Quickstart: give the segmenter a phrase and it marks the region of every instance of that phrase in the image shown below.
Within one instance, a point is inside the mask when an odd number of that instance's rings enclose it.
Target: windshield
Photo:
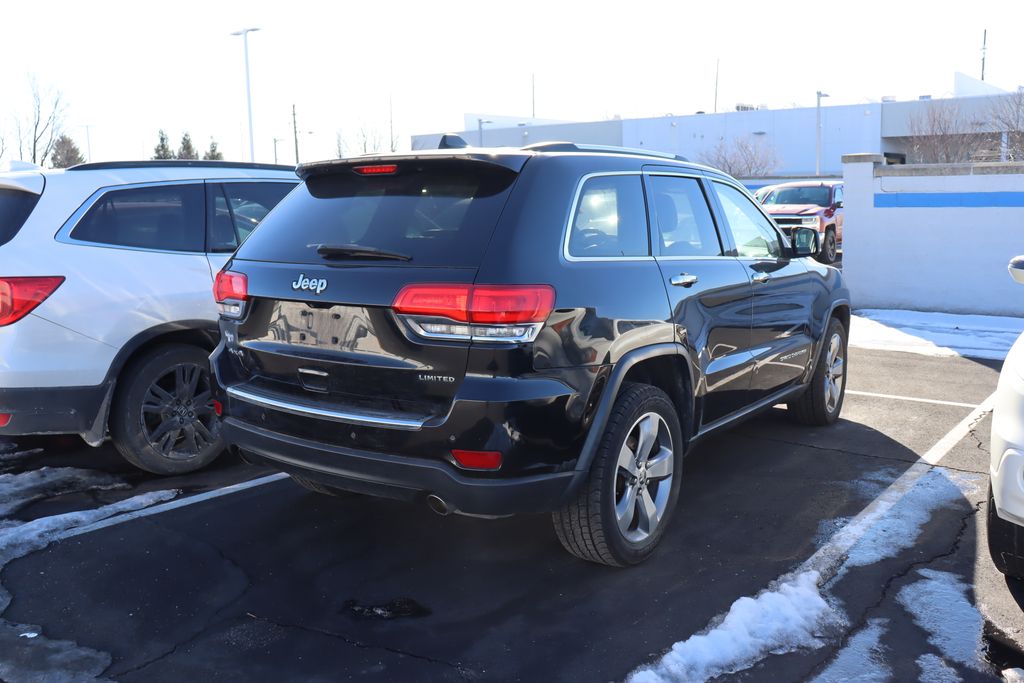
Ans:
[[[359,176],[346,166],[333,173],[312,176],[285,198],[239,249],[238,259],[300,263],[323,263],[320,247],[362,248],[400,254],[417,266],[478,266],[516,174],[506,169],[483,164],[439,162],[401,164],[393,175]],[[340,248],[331,260],[344,260]]]
[[[784,205],[788,204],[826,206],[830,205],[830,190],[828,186],[820,185],[816,186],[804,186],[779,188],[769,194],[762,203],[766,205]]]

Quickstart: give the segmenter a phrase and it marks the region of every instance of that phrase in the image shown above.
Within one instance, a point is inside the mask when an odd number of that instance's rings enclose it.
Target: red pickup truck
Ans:
[[[843,214],[843,183],[839,181],[802,181],[775,185],[762,199],[763,207],[787,236],[794,227],[812,227],[817,229],[821,236],[821,247],[818,259],[827,265],[836,262],[839,247],[842,242]]]

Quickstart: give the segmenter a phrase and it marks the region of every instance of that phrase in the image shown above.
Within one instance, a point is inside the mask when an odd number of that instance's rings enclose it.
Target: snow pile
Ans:
[[[814,571],[808,571],[785,579],[754,597],[743,597],[734,602],[727,614],[718,624],[675,645],[657,663],[634,672],[629,679],[631,683],[657,683],[663,681],[703,681],[747,668],[767,655],[788,652],[803,648],[817,648],[824,644],[820,637],[823,632],[841,626],[846,619],[823,598],[818,587],[819,575]]]
[[[1002,360],[1024,329],[1024,318],[895,310],[862,309],[852,316],[849,342],[852,347],[910,352],[934,356],[966,356]]]
[[[916,572],[925,578],[901,589],[896,599],[912,616],[916,624],[928,633],[928,641],[948,658],[965,666],[984,672],[985,667],[982,663],[982,641],[983,617],[967,597],[969,588],[956,574],[930,569],[920,569]]]
[[[868,624],[849,639],[848,643],[835,657],[826,669],[813,679],[811,683],[884,683],[890,679],[892,673],[890,668],[885,664],[883,656],[883,647],[880,642],[886,631],[887,619],[876,618],[870,620]]]
[[[118,477],[98,471],[75,468],[44,468],[13,474],[0,474],[0,517],[9,515],[34,501],[74,492],[127,488],[127,484]]]

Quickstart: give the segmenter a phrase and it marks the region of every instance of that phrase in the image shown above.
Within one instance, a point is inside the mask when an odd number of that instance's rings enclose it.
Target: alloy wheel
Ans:
[[[825,383],[825,394],[826,410],[832,414],[837,408],[842,392],[844,377],[845,365],[843,357],[843,342],[840,334],[833,334],[830,339],[826,358]]]
[[[643,541],[655,532],[666,511],[671,492],[674,463],[674,453],[671,433],[663,418],[655,412],[648,412],[641,416],[630,429],[619,453],[615,483],[615,514],[619,529],[627,540],[635,543]]]
[[[208,370],[196,364],[187,363],[174,366],[158,377],[147,389],[143,403],[141,417],[144,437],[155,450],[165,457],[182,460],[195,457],[217,440],[219,431],[219,421],[215,413]]]

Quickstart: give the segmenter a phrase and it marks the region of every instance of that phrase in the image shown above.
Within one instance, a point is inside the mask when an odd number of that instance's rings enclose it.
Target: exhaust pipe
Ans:
[[[427,504],[430,509],[437,514],[443,516],[449,516],[454,510],[445,501],[435,494],[429,494],[426,499]]]

